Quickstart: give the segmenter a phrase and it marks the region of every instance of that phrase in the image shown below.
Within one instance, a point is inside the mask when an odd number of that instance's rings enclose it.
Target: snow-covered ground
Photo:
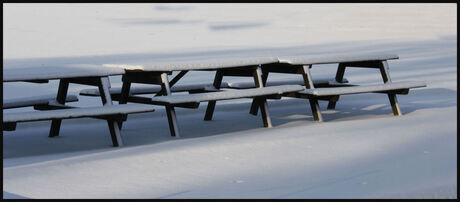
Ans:
[[[326,110],[327,102],[319,102],[323,112],[324,123],[314,122],[307,100],[287,99],[269,101],[269,108],[274,128],[263,128],[261,117],[249,115],[250,99],[218,102],[213,122],[202,121],[207,103],[202,103],[198,109],[177,109],[181,139],[171,137],[163,107],[156,107],[156,112],[130,115],[121,132],[127,146],[112,148],[107,124],[103,121],[91,119],[64,120],[59,138],[47,138],[50,121],[19,123],[16,131],[3,133],[3,198],[457,198],[457,61],[456,4],[183,4],[4,4],[4,56],[3,67],[14,68],[29,64],[55,64],[76,63],[99,64],[151,59],[166,60],[176,57],[193,56],[207,57],[221,54],[268,55],[286,55],[344,53],[397,53],[401,59],[389,61],[392,81],[426,81],[427,87],[410,91],[409,95],[398,95],[403,116],[393,117],[387,96],[383,94],[348,95],[341,97],[335,110]],[[3,84],[3,99],[56,93],[57,81],[46,84],[12,83]],[[379,83],[381,79],[376,69],[347,69],[345,76],[349,81],[364,84]],[[213,82],[212,72],[190,72],[178,83]],[[312,68],[313,78],[334,77],[336,65],[319,65]],[[102,105],[99,99],[80,96],[80,101],[70,105],[81,106]],[[297,75],[272,74],[268,80],[290,79]],[[72,84],[68,92],[77,93],[88,86]],[[111,77],[112,86],[120,86],[120,77]],[[223,81],[250,81],[250,78],[229,78]],[[28,108],[15,111],[32,110]]]

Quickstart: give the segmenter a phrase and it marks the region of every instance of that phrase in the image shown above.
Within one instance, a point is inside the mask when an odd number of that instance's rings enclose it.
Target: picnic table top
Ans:
[[[138,71],[158,71],[162,72],[192,70],[213,70],[225,68],[231,68],[278,63],[285,63],[295,65],[318,64],[369,61],[398,59],[399,57],[393,54],[322,54],[320,55],[300,55],[276,57],[272,56],[255,56],[233,55],[224,55],[205,57],[207,56],[196,57],[170,58],[159,60],[145,60],[122,63],[106,64],[101,65],[93,64],[77,64],[49,65],[39,64],[32,66],[9,67],[5,66],[3,70],[3,82],[46,80],[95,76],[107,76],[124,74],[125,70]]]
[[[173,71],[196,70],[212,70],[226,68],[238,67],[251,66],[263,64],[276,63],[278,62],[278,58],[269,56],[264,57],[260,56],[255,57],[241,56],[222,56],[220,57],[178,58],[172,58],[168,60],[155,61],[151,60],[145,61],[138,61],[127,63],[104,64],[103,66],[108,67],[115,67],[122,68],[127,70],[140,71]]]
[[[159,60],[153,60],[135,61],[123,63],[102,64],[106,67],[115,67],[133,71],[172,71],[195,70],[214,70],[224,68],[228,68],[250,66],[277,63],[285,63],[295,65],[318,64],[322,64],[346,62],[375,61],[384,60],[399,59],[398,55],[392,54],[320,54],[316,55],[297,55],[277,57],[271,56],[236,56],[224,55],[209,57],[199,57],[171,58]]]
[[[317,55],[311,55],[289,56],[284,56],[279,58],[279,63],[286,63],[296,65],[319,64],[339,63],[346,62],[352,62],[375,61],[397,59],[400,57],[394,54],[323,54]]]
[[[103,67],[101,65],[87,64],[77,64],[55,65],[39,65],[34,66],[16,67],[9,67],[5,66],[3,69],[3,82],[27,81],[40,80],[49,80],[67,78],[87,77],[94,76],[102,76],[119,75],[124,74],[125,70],[121,68],[117,68]]]

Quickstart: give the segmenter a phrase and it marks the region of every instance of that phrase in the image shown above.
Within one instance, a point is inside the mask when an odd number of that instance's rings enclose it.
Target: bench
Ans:
[[[177,82],[189,71],[214,71],[216,72],[212,86],[207,89],[193,92],[189,91],[188,97],[195,94],[207,94],[206,90],[215,91],[219,92],[221,88],[226,86],[222,81],[223,76],[232,76],[253,77],[256,88],[263,87],[262,78],[261,64],[275,63],[278,62],[278,58],[269,56],[257,57],[230,55],[224,55],[216,57],[204,57],[168,58],[165,60],[154,60],[138,61],[127,64],[104,64],[104,66],[122,68],[126,71],[122,78],[123,84],[118,98],[119,104],[124,104],[130,102],[149,104],[155,104],[156,97],[167,96],[171,96],[172,90]],[[196,108],[200,102],[192,99],[192,102],[179,103],[173,104],[163,103],[165,106],[171,133],[171,136],[178,136],[178,130],[174,107]],[[138,96],[131,93],[131,83],[136,83],[154,85],[161,85],[161,91],[155,94],[155,99]],[[265,97],[259,97],[257,101],[261,106],[261,111],[264,124],[264,127],[272,127],[271,121],[268,115],[268,107]],[[204,120],[211,120],[216,102],[216,100],[210,100],[207,106],[206,112]],[[171,75],[173,71],[181,71],[169,81],[167,74]],[[157,104],[162,102],[156,102]]]
[[[285,94],[285,96],[298,98],[302,98],[318,100],[318,99],[329,100],[336,103],[341,95],[357,94],[368,93],[385,93],[390,95],[401,94],[408,94],[410,88],[415,88],[426,87],[426,84],[424,82],[410,81],[406,81],[404,82],[397,82],[381,84],[360,86],[359,85],[353,86],[344,87],[324,88],[305,89],[305,90],[289,94]],[[394,116],[395,115],[400,115],[401,113],[399,107],[395,101],[390,99]]]
[[[285,93],[295,92],[304,90],[304,87],[297,85],[282,85],[280,86],[275,86],[256,88],[236,90],[226,90],[218,92],[212,92],[206,93],[174,95],[160,96],[151,98],[153,104],[159,105],[163,105],[167,107],[168,118],[170,119],[170,126],[172,135],[177,136],[173,131],[178,131],[177,124],[177,120],[175,117],[174,107],[186,105],[192,105],[198,107],[199,103],[202,102],[245,98],[254,98],[258,99],[263,98],[270,96],[277,95],[281,95]],[[262,117],[264,122],[269,118],[268,111],[262,113]]]
[[[24,107],[41,105],[45,105],[49,103],[49,101],[53,100],[57,100],[55,95],[46,95],[44,96],[38,96],[22,98],[8,99],[3,101],[3,109],[17,108]],[[76,95],[67,95],[66,98],[65,102],[74,102],[78,101],[78,99]]]
[[[306,89],[295,94],[304,95],[311,97],[333,96],[338,95],[356,94],[363,93],[385,93],[404,94],[408,94],[408,89],[415,88],[426,87],[426,84],[424,82],[414,81],[407,81],[403,82],[397,82],[381,84],[374,85],[356,86],[344,87],[326,88],[322,88]]]
[[[317,86],[322,86],[326,87],[331,86],[347,86],[348,81],[344,78],[342,82],[338,82],[333,79],[317,79],[313,81],[314,85]],[[296,79],[298,80],[291,80],[267,81],[266,86],[291,85],[301,85],[305,86],[304,80],[300,79]],[[238,89],[243,89],[254,88],[255,86],[254,82],[241,82],[239,83],[229,83],[227,84],[227,88]]]
[[[60,109],[45,111],[16,112],[10,113],[3,113],[3,126],[2,130],[9,131],[14,131],[16,128],[16,123],[21,122],[26,122],[48,120],[53,120],[70,119],[88,117],[95,118],[99,118],[107,120],[121,121],[121,115],[133,113],[149,112],[153,112],[154,110],[153,106],[146,105],[140,104],[128,104],[124,105],[108,105],[97,107],[74,108],[64,109]],[[114,146],[122,146],[121,136],[117,137],[112,129],[115,128],[109,125],[114,122],[108,122],[112,140]]]
[[[423,87],[427,85],[423,82],[396,82],[392,83],[389,73],[389,67],[387,61],[400,58],[396,55],[392,54],[371,54],[367,55],[359,54],[329,54],[327,55],[291,56],[286,56],[279,59],[280,63],[276,64],[269,64],[262,66],[264,72],[290,73],[301,74],[305,84],[306,90],[295,93],[285,94],[285,96],[309,99],[310,105],[315,121],[322,121],[322,117],[319,109],[318,100],[329,100],[328,109],[334,109],[340,95],[364,93],[387,93],[395,116],[402,115],[397,102],[396,94],[408,94],[409,89]],[[345,69],[349,67],[368,68],[374,68],[379,69],[383,80],[383,84],[371,85],[355,85],[347,82],[347,86],[333,86],[316,88],[309,70],[313,65],[324,64],[331,64],[338,63],[337,73],[336,71],[335,81],[343,84]],[[251,108],[251,111],[255,109]]]
[[[198,92],[206,92],[219,91],[218,89],[214,88],[214,86],[210,83],[204,83],[202,84],[177,85],[171,87],[171,92],[189,92],[193,93]],[[161,86],[145,86],[147,87],[141,86],[143,87],[131,87],[130,90],[129,94],[131,95],[146,94],[151,94],[158,93],[162,90]],[[100,96],[99,90],[97,89],[84,89],[80,91],[80,95],[89,96]],[[112,88],[109,90],[113,100],[119,100],[119,96],[121,95],[122,88]],[[228,87],[228,85],[225,81],[222,85],[224,87]]]
[[[121,137],[119,124],[126,119],[122,118],[129,113],[135,113],[153,111],[150,106],[130,106],[122,107],[117,105],[112,107],[112,99],[109,92],[110,86],[109,76],[120,75],[124,74],[125,70],[121,68],[105,67],[99,65],[85,64],[71,64],[53,65],[39,64],[41,65],[19,67],[17,68],[5,67],[3,70],[3,82],[21,82],[46,83],[50,80],[59,80],[59,83],[56,96],[51,100],[46,97],[43,99],[34,99],[15,104],[9,104],[9,107],[29,106],[33,105],[35,109],[41,111],[10,113],[3,111],[4,117],[2,129],[11,130],[15,130],[16,124],[18,122],[45,120],[52,120],[50,128],[49,137],[58,137],[62,119],[85,117],[90,117],[103,119],[107,120],[114,147],[123,145]],[[68,88],[71,83],[94,86],[97,86],[102,93],[99,95],[103,104],[103,108],[79,108],[65,105],[66,101],[70,101],[74,100],[74,96],[68,96]]]

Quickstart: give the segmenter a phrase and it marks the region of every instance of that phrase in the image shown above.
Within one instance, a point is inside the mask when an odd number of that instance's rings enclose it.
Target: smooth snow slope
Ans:
[[[263,128],[261,116],[253,116],[248,113],[251,99],[219,101],[212,121],[202,121],[207,104],[203,103],[198,109],[176,109],[181,139],[170,137],[164,108],[157,106],[154,113],[131,114],[121,130],[126,147],[112,148],[106,122],[92,119],[64,120],[61,127],[61,137],[47,139],[50,121],[19,123],[16,131],[3,133],[3,198],[10,198],[457,198],[457,61],[456,4],[265,4],[261,5],[241,4],[218,5],[210,4],[51,4],[4,4],[4,63],[14,68],[40,64],[103,64],[126,63],[148,59],[168,60],[172,58],[217,56],[222,53],[248,56],[359,53],[367,54],[390,53],[399,55],[399,59],[388,61],[393,81],[425,81],[428,87],[416,89],[398,97],[403,116],[393,117],[387,96],[383,94],[342,95],[335,110],[326,110],[327,102],[320,102],[324,123],[314,122],[307,100],[287,99],[268,101],[273,128]],[[56,93],[57,81],[46,84],[35,84],[15,82],[4,84],[4,99]],[[373,84],[382,82],[378,70],[357,68],[346,70],[345,77],[352,83]],[[212,72],[190,72],[177,84],[210,83],[214,76]],[[313,78],[333,78],[337,65],[316,65],[311,70]],[[72,106],[101,106],[101,101],[94,97],[82,97]],[[295,78],[299,75],[271,74],[268,79],[277,80]],[[70,85],[69,93],[77,93],[88,86]],[[251,81],[251,78],[223,78],[227,82]],[[120,87],[120,76],[110,78],[114,87]],[[14,111],[31,111],[27,107]]]

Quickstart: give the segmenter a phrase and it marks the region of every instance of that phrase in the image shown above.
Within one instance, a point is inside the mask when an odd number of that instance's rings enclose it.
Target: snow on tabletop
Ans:
[[[75,118],[84,117],[105,115],[118,114],[124,114],[146,112],[154,111],[154,107],[150,105],[138,104],[124,104],[122,105],[113,105],[97,107],[89,107],[79,108],[63,109],[44,111],[19,112],[11,113],[3,113],[3,122],[22,122],[31,121],[48,120],[56,118],[62,119],[69,118]]]
[[[299,91],[304,89],[304,87],[297,85],[283,85],[279,86],[275,86],[259,88],[255,88],[240,90],[231,90],[218,92],[204,93],[194,94],[178,95],[164,96],[156,97],[152,98],[152,101],[162,102],[174,104],[193,102],[200,102],[212,100],[218,100],[233,99],[259,96],[276,94],[280,94],[288,92],[292,92]]]
[[[55,65],[51,65],[37,64],[36,66],[12,67],[4,66],[3,71],[3,82],[25,81],[36,80],[45,80],[67,78],[83,77],[96,76],[102,76],[119,75],[124,74],[125,71],[122,68],[104,67],[100,65],[86,64],[75,64]]]
[[[383,84],[359,86],[345,87],[325,88],[307,89],[301,92],[302,93],[311,94],[319,96],[335,95],[350,94],[370,92],[385,91],[389,90],[406,89],[413,88],[426,87],[426,86],[425,82],[415,81],[408,81],[404,82],[396,82]]]
[[[30,106],[38,104],[47,104],[49,100],[54,100],[56,99],[56,95],[41,95],[43,96],[38,96],[19,98],[3,100],[3,109],[10,108],[19,107]],[[79,101],[76,95],[67,95],[66,99],[66,103],[67,102]]]
[[[253,57],[220,55],[222,56],[194,58],[171,58],[170,60],[154,61],[137,61],[130,64],[105,64],[102,66],[109,67],[119,67],[128,70],[158,71],[171,71],[190,70],[194,70],[217,69],[221,68],[242,67],[252,65],[258,65],[265,64],[274,63],[278,62],[278,58],[269,56],[265,57],[257,56]]]
[[[400,56],[393,54],[323,54],[319,55],[306,55],[286,56],[280,57],[279,60],[281,63],[298,64],[325,64],[329,63],[350,62],[368,61],[381,60],[385,60],[398,59]]]

